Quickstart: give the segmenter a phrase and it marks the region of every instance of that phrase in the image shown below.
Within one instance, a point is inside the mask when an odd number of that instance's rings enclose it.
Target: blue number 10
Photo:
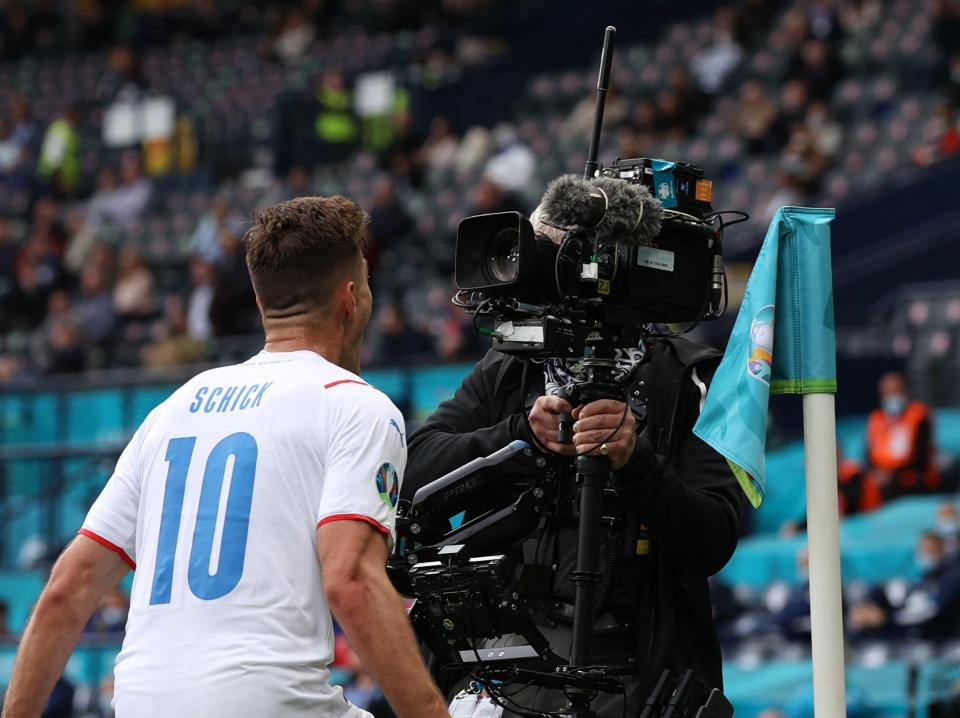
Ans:
[[[214,447],[207,460],[200,491],[200,497],[188,568],[188,584],[192,593],[200,599],[210,600],[222,597],[234,589],[240,580],[243,570],[258,446],[251,434],[240,432],[227,436]],[[167,446],[166,459],[169,465],[164,495],[150,605],[170,603],[173,575],[187,475],[197,437],[172,438]],[[216,572],[210,574],[210,564],[227,461],[231,455],[234,459]]]

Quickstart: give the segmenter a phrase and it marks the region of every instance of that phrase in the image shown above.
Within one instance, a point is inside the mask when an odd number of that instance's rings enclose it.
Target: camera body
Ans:
[[[723,292],[722,227],[712,209],[712,184],[695,165],[643,158],[617,161],[598,172],[594,183],[598,190],[568,203],[579,218],[577,224],[549,225],[564,232],[559,242],[538,231],[530,219],[514,211],[465,218],[458,227],[454,277],[461,294],[472,293],[477,317],[493,318],[492,328],[481,330],[493,337],[494,348],[508,353],[547,357],[583,357],[592,344],[603,343],[612,346],[636,345],[648,325],[691,322],[720,317]],[[640,240],[619,219],[636,216],[636,226],[651,235]],[[652,232],[641,224],[654,209],[663,214]],[[621,182],[646,188],[641,196],[620,192]],[[604,216],[617,216],[617,231],[603,231]],[[637,196],[636,208],[623,204]]]

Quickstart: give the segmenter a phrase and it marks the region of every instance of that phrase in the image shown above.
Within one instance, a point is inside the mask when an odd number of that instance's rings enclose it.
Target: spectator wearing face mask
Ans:
[[[948,554],[944,541],[936,531],[926,531],[919,539],[915,556],[916,567],[921,573],[920,580],[910,583],[897,579],[872,589],[867,600],[853,605],[848,612],[847,625],[853,638],[871,638],[892,639],[917,638],[934,641],[954,637],[960,624],[960,561]]]
[[[938,507],[935,520],[935,531],[943,540],[946,552],[952,557],[957,555],[960,548],[960,512],[954,502],[945,502]]]
[[[871,476],[880,487],[886,501],[901,495],[933,492],[939,490],[941,481],[936,462],[936,449],[934,444],[931,410],[925,403],[910,399],[904,375],[899,372],[890,372],[881,378],[879,384],[880,407],[870,414],[867,426],[867,462]]]

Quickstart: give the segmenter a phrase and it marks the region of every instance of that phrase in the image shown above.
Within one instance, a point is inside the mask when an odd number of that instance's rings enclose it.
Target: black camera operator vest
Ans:
[[[556,514],[544,517],[535,533],[520,544],[514,557],[520,565],[520,583],[531,609],[552,624],[572,624],[573,587],[568,578],[576,559],[577,495],[570,461],[549,459],[550,467],[561,474],[560,486],[564,494],[559,500]],[[676,462],[680,438],[693,427],[676,427],[675,423],[683,390],[698,365],[715,365],[721,355],[718,351],[681,338],[660,339],[648,345],[645,357],[626,383],[628,403],[635,416],[639,432],[644,432],[655,451],[669,463]],[[612,525],[605,527],[600,562],[604,575],[598,593],[598,612],[607,611],[616,617],[621,625],[630,623],[646,612],[635,598],[641,595],[648,563],[657,549],[656,539],[611,497],[604,505],[604,516],[617,517]],[[527,413],[544,390],[543,372],[540,365],[528,361],[521,386],[530,385],[522,401]],[[498,373],[497,386],[501,381],[514,362],[504,362]]]

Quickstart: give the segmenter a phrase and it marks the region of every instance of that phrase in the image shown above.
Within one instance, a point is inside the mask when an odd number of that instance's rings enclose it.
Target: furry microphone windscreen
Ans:
[[[651,195],[645,187],[615,178],[601,176],[590,180],[571,174],[558,177],[549,184],[542,198],[542,215],[549,223],[565,227],[594,228],[600,238],[607,238],[633,245],[647,245],[660,234],[663,212],[662,204]]]

